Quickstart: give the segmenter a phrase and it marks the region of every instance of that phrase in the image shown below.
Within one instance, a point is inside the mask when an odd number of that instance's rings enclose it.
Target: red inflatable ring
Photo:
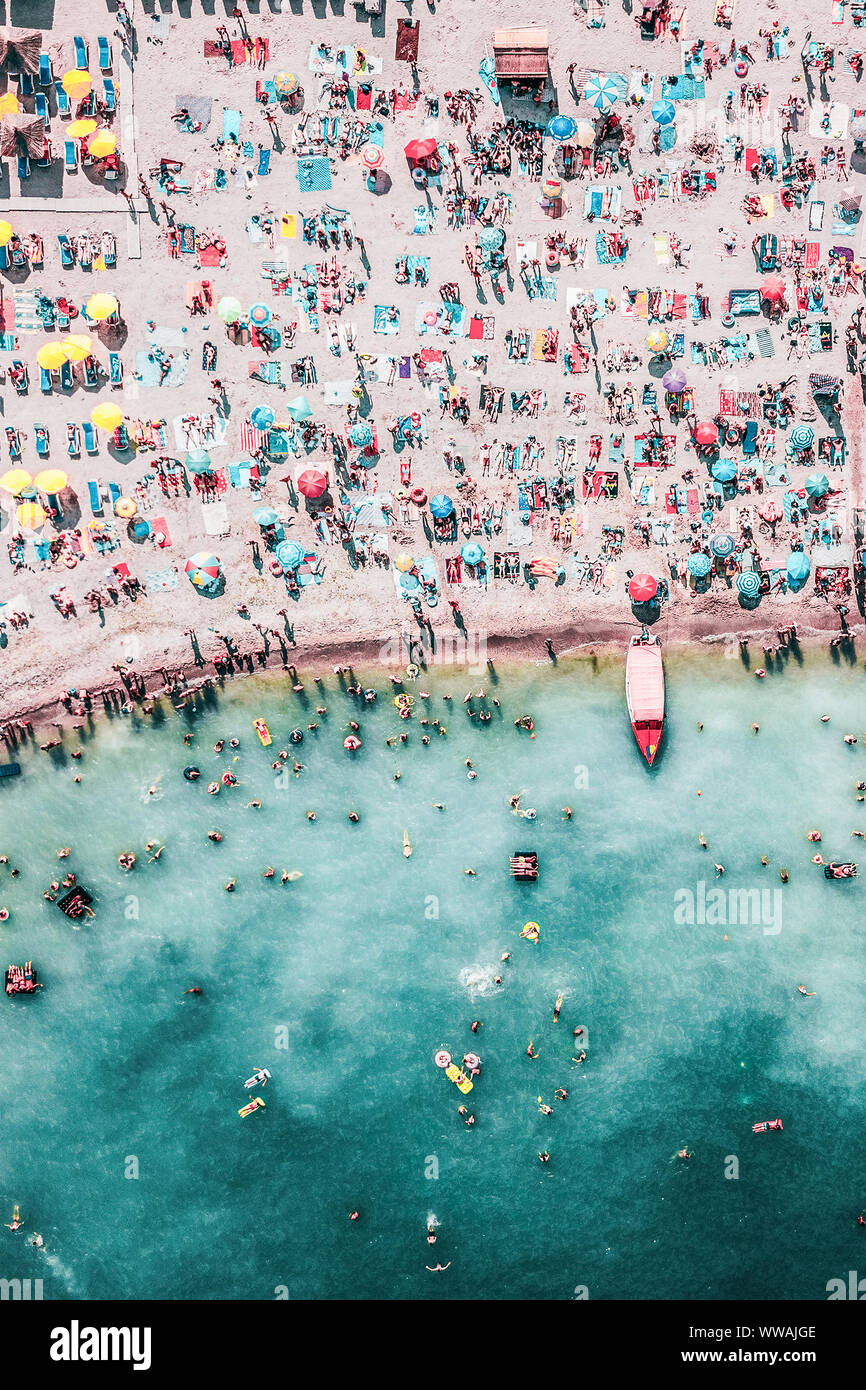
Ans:
[[[411,490],[409,496],[411,501],[417,505],[422,506],[426,504],[427,500],[427,492],[421,487],[416,487]]]
[[[362,741],[354,735],[350,734],[344,739],[343,746],[349,751],[355,751],[362,747]]]

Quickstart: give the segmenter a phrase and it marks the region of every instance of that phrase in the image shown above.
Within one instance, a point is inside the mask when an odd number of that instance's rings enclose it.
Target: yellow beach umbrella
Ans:
[[[14,231],[10,223],[4,220],[0,220],[0,247],[6,246],[13,236]]]
[[[77,99],[83,98],[92,88],[92,78],[90,72],[85,69],[71,69],[64,74],[61,80],[61,85],[68,96]]]
[[[53,341],[42,346],[37,353],[37,361],[40,367],[49,370],[57,370],[62,367],[67,360],[67,355],[59,342]]]
[[[71,137],[77,139],[90,135],[99,129],[97,121],[91,118],[82,118],[72,122],[66,128],[66,134]]]
[[[18,521],[22,528],[31,530],[39,529],[45,522],[47,514],[44,508],[38,503],[27,501],[18,506],[16,514]]]
[[[113,133],[101,128],[88,142],[88,152],[97,158],[103,158],[114,153],[117,146],[117,139]]]
[[[92,353],[92,338],[85,334],[71,334],[62,340],[61,345],[69,360],[79,362],[84,360]]]
[[[130,497],[119,497],[114,506],[115,514],[120,517],[126,519],[130,519],[135,516],[138,509],[136,501]]]
[[[282,94],[289,95],[293,94],[298,90],[299,84],[299,80],[294,72],[284,71],[276,75],[274,81],[275,85]]]
[[[93,408],[90,416],[91,422],[101,428],[114,431],[123,421],[123,412],[117,405],[111,402],[105,402]]]
[[[53,468],[43,470],[37,474],[34,480],[35,487],[44,493],[52,495],[59,493],[68,485],[68,475],[60,469]]]
[[[407,572],[413,568],[414,560],[412,556],[405,552],[398,555],[395,559],[394,563],[396,569],[403,572]]]
[[[13,468],[0,477],[0,489],[17,495],[32,483],[31,475],[25,470],[21,468]]]
[[[90,296],[85,305],[85,312],[89,320],[101,321],[110,317],[118,311],[118,302],[114,296],[106,293],[97,293]]]
[[[21,105],[17,98],[13,92],[5,92],[0,98],[0,115],[17,114],[22,110]]]
[[[663,329],[657,328],[650,331],[647,338],[647,347],[654,353],[658,353],[662,352],[667,348],[669,341],[668,335]]]

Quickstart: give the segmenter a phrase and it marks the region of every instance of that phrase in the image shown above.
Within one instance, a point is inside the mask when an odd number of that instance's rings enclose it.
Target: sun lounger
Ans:
[[[79,69],[88,69],[88,47],[83,37],[76,35],[73,39],[75,59],[75,67]]]
[[[82,424],[82,431],[85,449],[88,454],[93,454],[98,452],[97,436],[94,426],[89,421]]]
[[[61,85],[55,83],[55,93],[59,116],[63,119],[68,119],[71,115],[71,107],[68,95],[66,94]]]
[[[64,143],[64,150],[65,170],[68,174],[74,172],[78,169],[78,149],[77,142],[73,140],[66,140]]]
[[[103,516],[103,505],[100,485],[98,480],[92,479],[87,482],[90,509],[94,516]]]
[[[111,46],[108,38],[103,36],[98,36],[97,40],[98,50],[98,65],[101,71],[109,71],[112,67]]]
[[[99,368],[95,358],[91,356],[83,361],[83,373],[84,385],[89,388],[96,388],[99,384]]]
[[[32,96],[35,90],[32,75],[28,72],[21,72],[19,75],[19,96]]]
[[[110,375],[110,384],[112,388],[122,387],[123,382],[123,373],[122,362],[119,354],[115,352],[109,353]]]
[[[49,453],[49,441],[48,432],[46,428],[40,424],[34,423],[34,431],[37,454],[41,457],[46,457]]]
[[[116,109],[116,90],[114,82],[110,77],[104,77],[103,81],[104,91],[104,99],[110,113],[113,113]]]
[[[80,430],[77,424],[73,422],[67,422],[67,452],[70,457],[77,458],[80,454],[81,445],[80,440]]]
[[[51,373],[46,368],[40,367],[40,390],[45,394],[51,394],[52,390],[52,386]]]
[[[34,99],[34,114],[42,119],[44,127],[48,128],[50,121],[48,106],[45,94],[40,92],[35,94]]]
[[[45,87],[51,86],[53,82],[53,78],[50,55],[46,53],[41,53],[39,60],[39,85]]]
[[[67,361],[62,364],[60,371],[60,384],[62,390],[72,390],[74,387],[74,382],[72,366],[71,362]]]
[[[19,155],[17,163],[17,170],[19,181],[23,181],[29,178],[31,174],[31,169],[28,155]]]
[[[109,502],[112,512],[116,503],[122,495],[120,485],[113,481],[106,484],[106,488]]]

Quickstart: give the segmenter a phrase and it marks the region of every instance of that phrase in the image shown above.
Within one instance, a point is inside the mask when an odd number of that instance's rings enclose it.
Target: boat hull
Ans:
[[[629,717],[636,742],[648,765],[652,766],[659,749],[663,733],[665,714],[665,700],[664,677],[660,643],[655,639],[645,640],[633,638],[629,647],[626,669],[626,694]]]

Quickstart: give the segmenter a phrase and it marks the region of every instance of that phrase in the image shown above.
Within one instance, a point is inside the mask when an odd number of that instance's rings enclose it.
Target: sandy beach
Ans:
[[[28,534],[0,581],[5,623],[0,718],[51,707],[57,691],[111,686],[118,663],[147,678],[163,669],[205,671],[232,637],[237,667],[353,660],[399,667],[406,638],[423,636],[429,661],[546,657],[545,638],[558,650],[626,640],[642,619],[625,593],[630,573],[647,572],[670,585],[655,628],[666,643],[767,635],[794,621],[802,638],[840,630],[831,591],[768,592],[755,609],[742,608],[734,575],[717,575],[705,593],[684,570],[685,557],[722,529],[739,542],[752,526],[762,574],[783,573],[793,542],[855,583],[848,619],[855,634],[857,508],[862,502],[863,403],[857,374],[846,376],[844,326],[862,301],[862,276],[837,295],[827,285],[832,244],[859,254],[861,232],[832,234],[833,208],[849,190],[847,179],[817,179],[802,207],[784,208],[778,169],[754,190],[774,203],[770,220],[747,221],[740,206],[751,185],[718,133],[742,130],[745,145],[819,156],[825,138],[809,129],[809,113],[824,107],[800,60],[810,20],[769,3],[738,10],[732,27],[715,24],[709,0],[688,5],[678,31],[644,39],[635,15],[608,4],[598,28],[563,4],[532,17],[549,30],[549,72],[538,102],[502,83],[497,107],[478,78],[496,30],[522,22],[513,2],[388,6],[382,16],[261,5],[242,13],[129,5],[134,41],[109,8],[59,0],[42,41],[56,77],[75,65],[73,35],[86,38],[98,93],[110,72],[118,100],[108,124],[119,140],[120,178],[107,180],[100,162],[63,174],[64,122],[49,99],[50,139],[59,160],[19,182],[14,158],[6,161],[7,216],[18,236],[43,238],[44,266],[3,271],[4,302],[15,301],[14,345],[3,351],[5,421],[24,435],[20,461],[4,453],[4,467],[38,472],[34,427],[49,431],[49,465],[69,473],[57,524]],[[613,108],[638,138],[627,166],[563,179],[559,210],[544,206],[543,179],[557,174],[557,144],[546,137],[541,179],[513,164],[508,177],[470,175],[467,124],[450,119],[444,93],[474,93],[476,135],[509,116],[543,124],[555,114],[599,121],[584,92],[593,73],[652,73],[652,90],[639,107],[620,100]],[[713,508],[709,463],[690,448],[688,416],[662,430],[677,441],[670,467],[638,467],[634,443],[665,410],[660,375],[673,364],[685,370],[699,422],[719,416],[721,392],[755,399],[760,385],[790,380],[794,425],[811,420],[816,443],[809,457],[789,456],[782,428],[766,457],[787,482],[759,485],[746,468]],[[762,283],[750,242],[762,234],[817,243],[822,306],[802,318],[831,324],[830,351],[795,351],[788,319],[740,318],[732,331],[766,333],[775,355],[695,364],[691,345],[720,339],[724,296]],[[121,326],[92,327],[95,359],[122,358],[124,386],[40,393],[36,351],[60,331],[26,327],[19,295],[34,290],[78,304],[102,290],[119,299]],[[375,428],[380,454],[359,488],[327,441],[298,457],[263,457],[253,488],[229,468],[254,459],[241,434],[254,408],[269,405],[279,420],[290,397],[305,394],[319,423],[344,440],[357,411],[358,353],[378,357],[378,376],[365,381],[360,416]],[[295,167],[305,154],[301,122],[370,120],[333,101],[333,71],[311,71],[317,44],[346,49],[354,102],[365,78],[374,91],[407,93],[380,121],[385,161],[372,192],[360,155],[326,143],[315,157],[330,163],[330,191],[303,191]],[[464,258],[484,223],[448,227],[446,178],[419,192],[402,147],[426,136],[456,147],[464,194],[510,195],[512,216],[503,224],[510,269],[498,297],[487,273],[474,282]],[[676,101],[678,141],[670,151],[640,150],[651,106],[697,39],[727,55],[732,38],[750,49],[747,83],[767,88],[757,110],[725,124],[721,108],[741,80],[713,61],[703,97]],[[269,265],[284,264],[294,280],[323,253],[303,240],[300,221],[327,205],[349,212],[357,241],[332,255],[364,290],[338,314],[319,312],[317,332],[297,297],[272,294]],[[349,517],[359,494],[390,499],[391,523],[382,528],[388,565],[360,561],[289,485],[302,466],[327,472],[335,513]],[[274,328],[297,327],[278,351],[285,389],[250,377],[250,364],[267,356],[249,341],[232,342],[218,314],[189,315],[190,285],[208,280],[213,298],[267,305]],[[685,338],[682,361],[647,350],[652,321],[622,312],[624,289],[657,286],[707,302],[708,318],[655,324]],[[165,421],[163,444],[118,450],[100,430],[98,455],[66,455],[66,428],[106,400],[118,404],[133,435],[136,421]],[[824,437],[844,440],[844,463],[829,470],[829,497],[760,535],[757,511],[770,496],[803,489]],[[315,554],[316,578],[288,597],[252,513],[263,505],[275,508],[283,535]],[[836,47],[831,100],[851,159],[850,118],[858,106],[856,74],[847,59],[857,36],[848,18],[812,36]],[[451,283],[471,313],[490,321],[482,340],[418,334],[419,308]],[[139,542],[107,504],[111,548],[87,544],[89,479],[133,497],[152,534]],[[466,390],[468,420],[441,411],[439,379],[426,382],[413,369],[388,386],[382,358],[408,359],[423,346],[449,354],[452,387]],[[522,486],[571,472],[575,499],[559,508],[535,499],[520,536],[517,574],[495,578],[492,552],[512,550],[509,528],[526,504]],[[210,498],[199,497],[174,421],[214,416],[213,468],[225,481]],[[393,561],[402,552],[435,560],[438,602],[420,627],[394,582]],[[522,258],[556,232],[583,244],[583,262],[550,269],[554,298],[527,292]],[[714,193],[636,201],[634,178],[663,171],[675,182],[684,167],[716,172]],[[62,267],[58,235],[115,234],[117,268]],[[451,495],[470,518],[450,544],[432,540],[427,508],[404,500],[412,488]],[[641,225],[588,221],[584,199],[590,185],[621,187],[623,211],[640,207]],[[297,74],[303,92],[269,124],[255,87],[283,70]],[[583,333],[570,328],[570,290],[606,290],[616,305]],[[224,241],[224,264],[200,265],[200,252],[171,254],[170,235],[181,224]],[[544,451],[531,469],[483,470],[484,448],[527,440]],[[507,356],[507,334],[558,332],[557,360],[520,362]],[[188,555],[214,550],[225,578],[218,593],[198,591],[183,574]],[[816,404],[809,373],[831,374],[843,381],[840,423]],[[214,50],[222,23],[233,41],[267,39],[262,66]],[[449,581],[446,564],[470,538],[485,549],[485,566]],[[394,58],[397,19],[420,21],[417,66]],[[597,264],[598,229],[628,236],[623,264]],[[394,265],[405,255],[429,258],[428,285],[397,283]],[[611,422],[603,387],[633,385],[635,410]],[[780,106],[808,90],[814,102],[783,142]],[[395,453],[388,422],[423,415],[422,435]],[[616,497],[593,491],[591,437],[600,437],[599,468],[617,474]],[[592,344],[593,371],[568,374],[563,352],[576,339]],[[508,397],[538,387],[545,393],[538,415],[512,414]],[[180,161],[189,193],[159,187],[160,160]],[[775,21],[791,27],[782,55],[768,61],[763,37]],[[552,556],[565,578],[524,581],[533,558]],[[492,422],[479,404],[482,386],[502,387],[506,406]],[[0,493],[5,541],[20,535],[15,498]],[[617,373],[604,365],[615,344],[641,358],[637,368]],[[659,238],[680,237],[683,264],[660,267]],[[238,146],[220,144],[224,110],[242,113]],[[427,204],[438,212],[433,235],[413,234],[416,207]],[[142,587],[134,598],[119,590],[111,567],[125,564]],[[376,305],[398,310],[398,332],[374,333]],[[8,368],[19,359],[30,369],[29,395],[12,390]],[[565,392],[585,392],[586,412],[577,425],[566,415]],[[189,131],[172,119],[192,98],[203,129]],[[807,208],[818,199],[827,205],[823,231],[807,232]],[[273,219],[274,241],[250,239],[250,218]],[[181,487],[160,487],[156,458],[184,477]],[[290,366],[312,355],[317,382],[300,382]],[[557,468],[557,438],[575,438],[569,468]],[[662,524],[665,544],[643,543],[640,522]],[[790,312],[801,277],[780,264]],[[695,156],[689,131],[712,134],[707,158]],[[109,37],[111,69],[97,69],[97,36]],[[50,595],[64,587],[75,611],[64,618]],[[473,521],[487,507],[501,518],[501,533]],[[35,544],[72,534],[47,561]],[[157,385],[159,354],[174,354],[166,385]],[[567,539],[551,535],[552,517],[570,518]],[[202,370],[204,343],[217,347],[216,368]],[[336,351],[329,325],[354,328]],[[733,256],[721,247],[721,227],[737,234]],[[205,664],[190,668],[190,628]],[[268,174],[259,173],[260,147],[271,147]],[[748,416],[764,432],[768,419],[751,405]],[[642,403],[645,384],[656,391],[657,406]],[[213,169],[225,169],[225,189],[213,186]],[[665,505],[673,486],[685,504]],[[739,447],[720,450],[742,464]],[[83,596],[101,593],[96,612]],[[484,374],[471,361],[483,350]]]

